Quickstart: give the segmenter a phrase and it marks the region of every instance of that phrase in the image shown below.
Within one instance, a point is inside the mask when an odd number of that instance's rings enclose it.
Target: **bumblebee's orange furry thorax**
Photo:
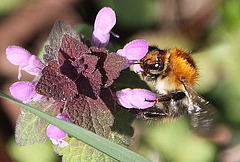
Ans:
[[[173,82],[177,80],[183,80],[191,85],[194,85],[198,76],[198,74],[197,69],[196,69],[194,60],[191,58],[190,54],[180,49],[176,48],[171,48],[173,49],[169,49],[169,65],[171,70],[169,72],[169,76],[172,80],[173,78]]]

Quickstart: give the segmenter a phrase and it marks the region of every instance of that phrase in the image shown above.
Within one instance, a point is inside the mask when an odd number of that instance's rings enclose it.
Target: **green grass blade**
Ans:
[[[28,105],[26,105],[19,101],[15,99],[8,96],[0,91],[0,97],[4,98],[18,105],[36,115],[63,130],[71,136],[76,138],[81,141],[108,155],[109,156],[119,161],[123,161],[125,162],[129,161],[134,162],[134,161],[139,162],[139,161],[144,162],[151,161],[127,149],[100,136],[80,127],[71,123],[58,119],[57,118],[32,107]]]

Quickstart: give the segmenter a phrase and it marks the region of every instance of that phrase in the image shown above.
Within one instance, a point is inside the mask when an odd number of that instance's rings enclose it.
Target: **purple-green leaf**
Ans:
[[[47,138],[46,133],[46,127],[48,126],[48,122],[42,119],[28,111],[22,109],[17,121],[15,136],[16,141],[19,146],[22,146],[28,144],[30,145],[36,142],[41,143],[45,142]],[[50,100],[46,99],[42,99],[44,100],[29,103],[30,105],[51,115],[53,115],[57,113],[59,105],[60,104],[51,99]]]

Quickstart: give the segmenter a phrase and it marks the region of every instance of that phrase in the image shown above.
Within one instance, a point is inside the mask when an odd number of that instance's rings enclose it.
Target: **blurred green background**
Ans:
[[[92,25],[97,13],[102,7],[107,6],[111,7],[115,10],[117,17],[117,24],[112,31],[120,35],[119,39],[111,37],[111,41],[121,48],[126,43],[134,39],[146,39],[150,45],[156,45],[161,49],[176,47],[191,51],[199,70],[200,75],[196,89],[200,94],[212,102],[216,107],[220,115],[220,119],[218,130],[214,136],[214,138],[206,139],[196,136],[189,128],[189,122],[187,116],[174,121],[163,122],[159,121],[148,121],[140,119],[134,121],[133,126],[135,131],[133,144],[130,148],[134,151],[154,161],[240,161],[240,44],[240,0],[234,0],[132,0],[53,0],[49,1],[41,0],[0,0],[0,57],[1,61],[0,68],[0,88],[7,93],[9,85],[16,81],[17,72],[17,68],[6,61],[5,54],[5,50],[7,46],[15,44],[28,49],[35,55],[39,52],[43,43],[46,39],[55,21],[59,19],[63,19],[72,25],[87,23]],[[45,144],[37,144],[32,146],[18,147],[14,141],[14,128],[19,111],[18,107],[3,100],[0,100],[0,161],[60,161],[61,159],[55,155],[49,142]],[[24,72],[22,80],[31,80],[31,77]]]

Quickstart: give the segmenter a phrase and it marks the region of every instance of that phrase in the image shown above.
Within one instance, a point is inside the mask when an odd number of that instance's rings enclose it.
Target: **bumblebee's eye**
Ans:
[[[146,70],[147,71],[151,70],[155,70],[162,71],[164,68],[164,64],[162,59],[157,60],[156,62],[150,63],[146,61],[142,66],[142,68]]]
[[[163,63],[162,59],[159,59],[158,61],[153,64],[150,65],[150,69],[155,70],[157,70],[162,71],[164,67],[164,63]]]

